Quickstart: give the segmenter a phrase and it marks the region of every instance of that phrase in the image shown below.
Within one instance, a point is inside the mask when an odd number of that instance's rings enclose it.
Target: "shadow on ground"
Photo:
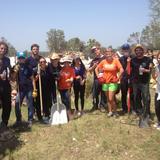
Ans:
[[[30,132],[31,130],[31,128],[29,128],[27,123],[25,122],[21,122],[23,123],[19,126],[10,126],[9,128],[1,129],[0,132],[0,159],[2,159],[6,157],[7,156],[11,157],[12,154],[14,150],[15,150],[23,145],[23,141],[21,141],[19,137],[20,137],[20,133],[23,132]]]

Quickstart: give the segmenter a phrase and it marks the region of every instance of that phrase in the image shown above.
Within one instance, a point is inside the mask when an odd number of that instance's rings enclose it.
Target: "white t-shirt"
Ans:
[[[155,73],[159,76],[157,76],[157,80],[156,93],[160,93],[160,65],[157,65],[155,69]]]

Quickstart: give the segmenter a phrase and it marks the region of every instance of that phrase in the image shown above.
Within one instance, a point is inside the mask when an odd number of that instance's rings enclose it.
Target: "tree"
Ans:
[[[87,46],[90,50],[93,46],[100,46],[100,43],[94,39],[89,39],[87,42]]]
[[[17,52],[13,45],[8,42],[3,36],[2,38],[1,36],[0,41],[6,42],[4,43],[7,43],[8,47],[8,56],[15,56],[16,52]]]
[[[84,47],[84,42],[82,42],[79,38],[75,37],[77,38],[73,38],[69,40],[68,39],[67,46],[67,50],[74,51],[83,51]]]
[[[66,49],[66,45],[64,32],[63,30],[49,29],[51,30],[47,32],[47,36],[48,38],[46,42],[47,42],[48,48],[50,52],[61,52],[65,50]]]
[[[139,32],[135,32],[131,34],[130,35],[127,41],[130,45],[139,44],[141,41],[141,33]]]
[[[91,48],[94,46],[99,46],[100,48],[101,44],[95,39],[89,39],[87,42],[86,46],[85,47],[84,54],[85,52],[85,57],[88,58],[88,57],[93,58],[94,56],[95,55],[91,54]]]
[[[150,1],[150,5],[151,15],[150,13],[151,18],[150,27],[152,38],[153,48],[156,49],[160,49],[160,0],[150,0],[149,3]]]

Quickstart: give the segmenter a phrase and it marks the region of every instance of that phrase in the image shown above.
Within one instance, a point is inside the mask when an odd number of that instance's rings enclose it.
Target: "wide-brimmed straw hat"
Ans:
[[[61,64],[62,63],[67,62],[71,63],[72,62],[72,58],[70,56],[66,56],[60,59]]]
[[[59,55],[58,54],[54,52],[54,53],[51,54],[50,58],[51,60],[60,59]]]
[[[139,48],[141,48],[144,52],[145,48],[140,44],[137,44],[134,48],[134,53],[136,49]]]

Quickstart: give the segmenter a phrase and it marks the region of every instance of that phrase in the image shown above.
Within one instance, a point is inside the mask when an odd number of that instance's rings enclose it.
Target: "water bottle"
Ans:
[[[142,65],[140,65],[139,70],[139,75],[143,75],[142,68],[143,68]]]

